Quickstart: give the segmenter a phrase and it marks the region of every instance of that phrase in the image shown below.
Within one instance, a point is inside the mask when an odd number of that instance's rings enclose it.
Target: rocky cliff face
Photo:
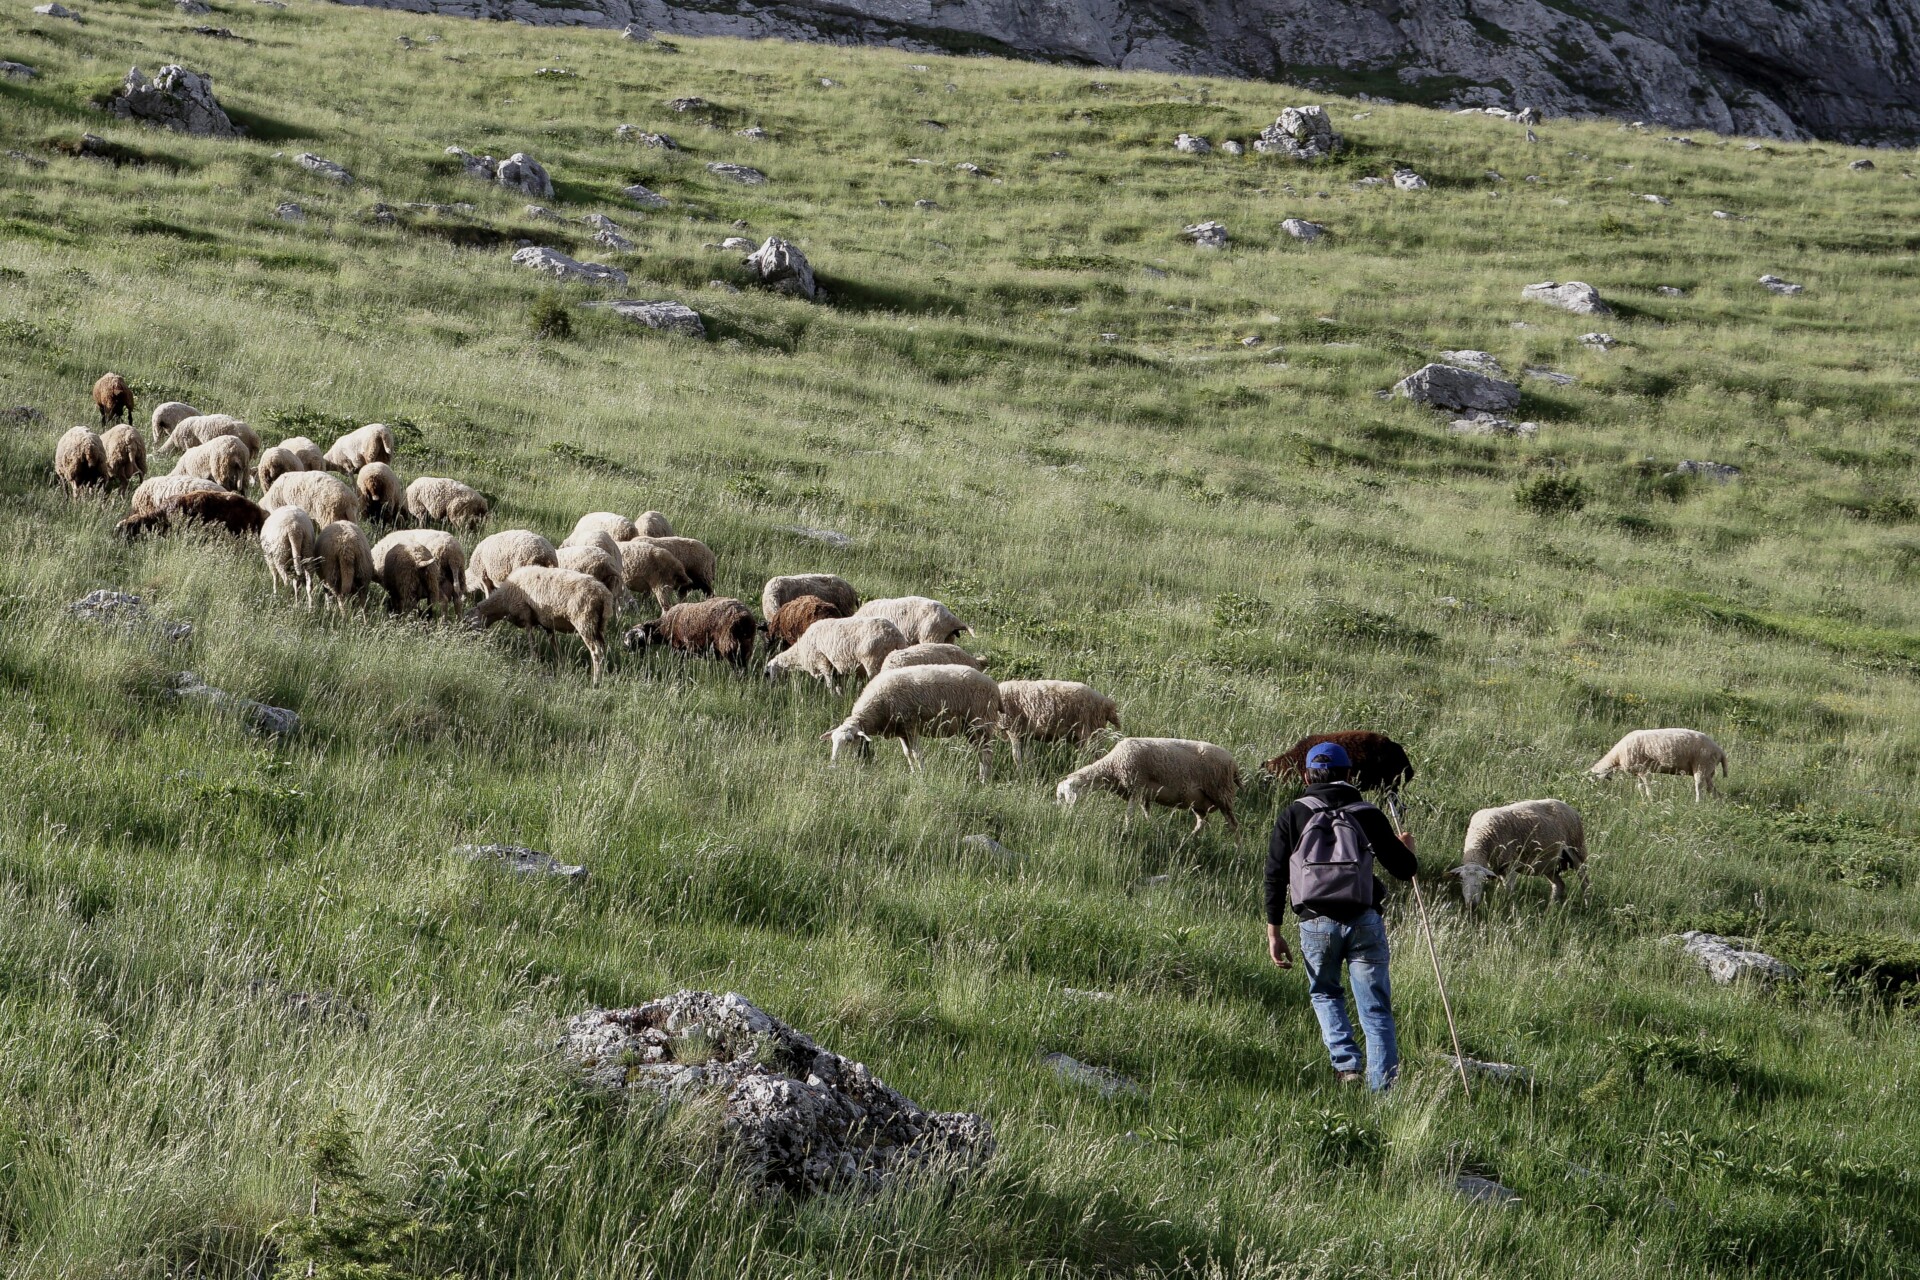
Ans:
[[[1350,0],[672,0],[342,0],[415,11],[550,24],[642,27],[666,33],[781,38],[848,44],[881,44],[922,52],[981,52],[1100,66],[1271,79],[1440,106],[1534,106],[1549,114],[1622,116],[1668,127],[1801,139],[1910,143],[1920,136],[1920,0]]]

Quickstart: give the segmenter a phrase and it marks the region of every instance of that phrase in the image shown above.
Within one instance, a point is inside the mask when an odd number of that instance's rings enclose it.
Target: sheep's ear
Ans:
[[[1466,871],[1465,866],[1450,868],[1447,874],[1457,876],[1464,876]]]
[[[821,734],[818,740],[823,741],[830,741],[833,736],[832,730],[822,734]]]

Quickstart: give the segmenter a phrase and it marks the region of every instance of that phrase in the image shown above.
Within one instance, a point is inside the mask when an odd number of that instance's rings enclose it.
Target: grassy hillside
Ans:
[[[1835,146],[1676,145],[1608,123],[1539,125],[1336,103],[1352,152],[1322,166],[1171,151],[1177,130],[1249,139],[1297,90],[870,51],[684,40],[675,52],[594,33],[442,21],[318,4],[221,3],[200,19],[153,0],[91,0],[78,27],[8,4],[0,53],[42,72],[1,86],[0,399],[41,411],[0,428],[0,1249],[9,1277],[269,1275],[313,1201],[310,1134],[350,1131],[365,1183],[346,1234],[393,1229],[392,1274],[506,1277],[1196,1274],[1242,1277],[1901,1275],[1920,1251],[1920,1031],[1905,999],[1920,969],[1913,779],[1920,760],[1916,188],[1891,152],[1863,173]],[[68,501],[51,480],[52,446],[110,367],[140,391],[246,416],[267,438],[399,423],[402,475],[457,475],[494,496],[492,525],[564,534],[582,511],[659,509],[718,551],[721,591],[753,600],[770,573],[832,570],[870,594],[929,593],[970,619],[995,672],[1086,679],[1118,697],[1130,731],[1211,739],[1254,766],[1309,730],[1376,727],[1413,749],[1410,816],[1437,891],[1477,807],[1556,794],[1587,815],[1596,895],[1561,912],[1532,881],[1469,920],[1448,886],[1434,924],[1469,1053],[1531,1068],[1534,1085],[1460,1092],[1411,903],[1391,910],[1406,1078],[1383,1100],[1333,1085],[1299,976],[1266,964],[1257,870],[1280,791],[1249,786],[1241,839],[1164,814],[1123,834],[1118,803],[1052,804],[1066,750],[980,785],[951,743],[911,779],[895,752],[829,772],[823,742],[845,701],[662,656],[621,655],[596,689],[576,644],[534,661],[514,636],[288,608],[251,546],[199,536],[128,545],[108,536],[123,501]],[[988,1113],[1002,1148],[983,1176],[866,1200],[763,1201],[716,1172],[711,1116],[627,1112],[581,1094],[551,1050],[566,1014],[686,987],[739,991],[929,1106]],[[1574,375],[1571,386],[1523,378],[1535,439],[1461,439],[1437,416],[1374,393],[1457,347]],[[507,260],[520,236],[630,271],[629,297],[687,301],[707,317],[704,345],[576,308],[571,338],[535,337],[530,306],[619,295],[549,285]],[[1668,778],[1652,803],[1579,773],[1625,730],[1672,723],[1714,733],[1733,760],[1721,800],[1697,806]],[[207,73],[249,140],[194,140],[121,124],[85,105],[126,71],[177,61]],[[1699,923],[1749,931],[1809,974],[1779,994],[1717,988],[1660,938]],[[448,144],[546,163],[563,215],[611,215],[639,247],[617,255],[459,173]],[[179,669],[301,713],[298,739],[273,748],[161,694]],[[748,280],[722,237],[788,236],[820,270],[828,305],[706,287]],[[185,651],[68,619],[65,603],[103,585],[137,591],[198,630]],[[512,881],[448,852],[461,840],[520,840],[592,868],[584,888]],[[1056,1049],[1137,1078],[1146,1097],[1102,1101],[1038,1064]],[[1537,279],[1589,280],[1619,309],[1598,322],[1518,300]],[[1515,498],[1544,475],[1579,480],[1584,507],[1542,515]],[[1524,1199],[1502,1210],[1454,1194],[1458,1171],[1497,1177]],[[126,150],[119,166],[48,149],[87,130]],[[1667,479],[1682,458],[1740,465],[1729,485]],[[302,150],[346,164],[360,181],[342,190],[292,164]],[[674,135],[673,154],[615,140],[620,122]],[[1214,254],[1177,238],[1212,217],[1235,238]],[[1432,190],[1355,185],[1404,163]],[[618,194],[638,180],[673,202],[645,215]],[[722,159],[765,170],[756,189],[708,173]],[[1278,229],[1292,215],[1332,229],[1308,247]],[[1806,284],[1794,298],[1755,285],[1763,272]],[[959,845],[991,833],[1013,859]]]

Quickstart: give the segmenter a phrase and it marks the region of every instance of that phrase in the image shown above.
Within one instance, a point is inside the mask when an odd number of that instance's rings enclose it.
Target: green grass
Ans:
[[[1276,86],[1070,70],[816,46],[680,40],[675,54],[596,32],[466,23],[316,4],[215,6],[248,46],[193,37],[169,5],[94,0],[81,27],[8,13],[0,53],[44,74],[0,89],[0,158],[0,403],[44,411],[0,442],[0,1256],[10,1277],[304,1275],[314,1202],[393,1245],[401,1272],[476,1276],[1854,1276],[1910,1274],[1920,1237],[1916,1160],[1912,780],[1920,761],[1914,190],[1895,154],[1857,175],[1834,146],[1675,147],[1607,123],[1545,123],[1538,147],[1493,119],[1337,105],[1352,152],[1323,167],[1170,150],[1178,127],[1245,139],[1305,93]],[[1534,1085],[1460,1092],[1439,1061],[1447,1030],[1408,903],[1390,916],[1407,1078],[1384,1100],[1335,1089],[1297,975],[1264,963],[1258,839],[1164,817],[1123,834],[1118,804],[1052,805],[1066,752],[976,786],[957,746],[910,779],[896,755],[830,772],[820,736],[844,711],[825,691],[738,679],[719,666],[620,653],[596,690],[576,646],[536,662],[514,638],[276,606],[256,550],[200,537],[129,546],[107,536],[117,505],[61,497],[49,458],[108,367],[140,392],[245,415],[270,438],[395,423],[403,475],[455,474],[496,497],[493,525],[563,534],[581,511],[659,509],[719,552],[721,591],[751,599],[773,572],[839,571],[869,595],[926,592],[969,619],[996,672],[1088,679],[1118,697],[1130,731],[1209,738],[1253,766],[1309,730],[1373,726],[1410,744],[1420,775],[1407,800],[1436,887],[1477,807],[1557,794],[1586,814],[1597,894],[1561,913],[1530,883],[1473,920],[1443,896],[1434,925],[1469,1053],[1529,1067]],[[738,990],[929,1106],[987,1112],[1002,1149],[981,1177],[863,1200],[763,1201],[725,1177],[709,1112],[624,1110],[578,1092],[551,1049],[566,1014],[686,987]],[[1573,387],[1524,380],[1533,440],[1459,440],[1435,417],[1372,393],[1457,347],[1575,374]],[[696,305],[716,340],[696,345],[576,308],[569,337],[536,337],[529,315],[554,287],[506,261],[521,235],[629,270],[632,295]],[[1652,802],[1580,774],[1623,730],[1669,723],[1713,732],[1733,762],[1723,800],[1694,807],[1670,778]],[[215,143],[127,127],[85,106],[126,64],[202,69],[253,138]],[[1808,969],[1809,981],[1773,995],[1718,989],[1659,939],[1705,921],[1736,921]],[[640,247],[617,255],[452,171],[445,146],[539,157],[566,216],[607,212]],[[160,692],[178,669],[301,712],[300,738],[272,749]],[[789,236],[813,259],[831,305],[704,288],[746,281],[729,234]],[[63,605],[100,585],[136,590],[198,630],[184,654],[66,619]],[[524,841],[593,870],[584,888],[509,882],[448,852],[467,839]],[[1101,1102],[1037,1065],[1055,1049],[1139,1079],[1148,1096]],[[1621,308],[1602,323],[1519,302],[1523,284],[1584,278]],[[1517,1189],[1518,1207],[1473,1206],[1449,1190],[1463,1168]],[[1741,465],[1734,485],[1664,480],[1681,458]],[[375,204],[472,202],[474,216],[369,217]],[[1209,255],[1177,238],[1204,217],[1226,222],[1234,245]],[[1419,169],[1430,192],[1352,186],[1399,163]],[[706,173],[712,159],[754,164],[770,184],[744,189]],[[291,164],[306,149],[360,178],[342,190]],[[57,152],[87,130],[114,143],[118,165]],[[1278,231],[1287,215],[1325,221],[1335,234],[1308,248]],[[625,122],[675,135],[682,153],[616,142]],[[1253,785],[1241,809],[1257,832],[1283,797]],[[645,216],[617,196],[638,180],[674,202]],[[712,129],[663,105],[690,93],[712,101]],[[1018,852],[1010,863],[958,844],[979,831]],[[1576,480],[1583,503],[1515,501]],[[802,540],[791,526],[846,532],[845,551]],[[1808,286],[1784,299],[1752,283],[1768,271]]]

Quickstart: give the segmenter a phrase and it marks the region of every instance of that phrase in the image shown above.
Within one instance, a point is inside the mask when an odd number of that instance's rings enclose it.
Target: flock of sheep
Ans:
[[[861,601],[853,585],[832,574],[782,575],[764,584],[758,621],[746,602],[715,595],[716,558],[705,542],[678,535],[662,513],[588,512],[559,545],[528,529],[493,532],[467,552],[452,529],[473,533],[489,516],[485,496],[455,479],[423,476],[402,487],[391,429],[376,422],[344,434],[326,450],[302,436],[266,448],[245,420],[170,401],[152,410],[153,450],[179,456],[170,474],[147,476],[148,442],[132,424],[133,395],[124,378],[109,372],[93,388],[102,431],[76,425],[57,442],[54,471],[70,491],[134,488],[130,511],[116,529],[130,539],[195,523],[258,539],[273,579],[312,607],[315,582],[343,611],[378,582],[391,612],[452,617],[466,603],[465,624],[480,630],[503,620],[532,634],[575,634],[586,648],[595,684],[606,662],[608,633],[620,608],[650,595],[661,614],[624,632],[626,650],[661,644],[685,654],[719,656],[743,670],[763,643],[767,679],[807,675],[840,692],[844,680],[866,681],[846,718],[823,735],[832,757],[868,756],[877,737],[899,740],[911,770],[920,768],[922,738],[964,737],[978,754],[980,781],[988,780],[996,740],[1006,738],[1017,766],[1026,744],[1119,738],[1105,756],[1058,781],[1055,798],[1064,805],[1103,790],[1147,811],[1154,805],[1191,811],[1196,832],[1216,810],[1235,831],[1240,770],[1226,747],[1188,739],[1120,737],[1120,710],[1111,698],[1080,682],[991,679],[976,656],[952,641],[972,630],[943,603],[920,595]],[[1580,814],[1560,800],[1543,799],[1480,810],[1470,820],[1459,878],[1469,907],[1480,901],[1486,880],[1524,872],[1548,878],[1556,901],[1565,895],[1561,872],[1576,871],[1590,888]],[[1629,773],[1648,795],[1651,774],[1691,775],[1697,802],[1726,768],[1726,755],[1708,735],[1687,728],[1631,732],[1590,769],[1595,777]],[[1299,778],[1310,745],[1332,739],[1347,747],[1360,787],[1395,792],[1414,773],[1403,748],[1382,734],[1353,731],[1310,736],[1261,767],[1267,778]],[[363,518],[393,527],[370,545]]]

